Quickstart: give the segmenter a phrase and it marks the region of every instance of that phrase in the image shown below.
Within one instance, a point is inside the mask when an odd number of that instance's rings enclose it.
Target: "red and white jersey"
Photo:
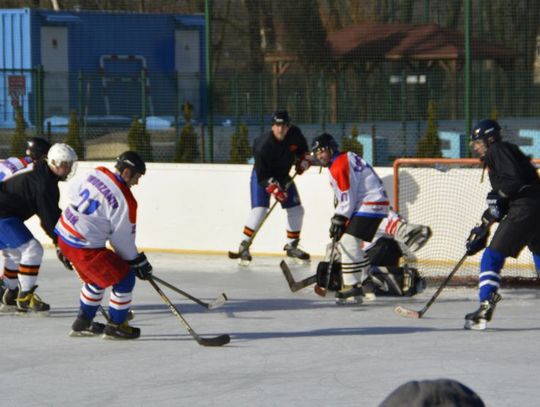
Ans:
[[[337,202],[335,213],[342,215],[350,219],[353,216],[361,216],[383,218],[387,216],[389,208],[389,201],[383,183],[373,169],[366,161],[356,154],[352,152],[346,152],[338,155],[334,158],[329,169],[330,183],[334,191]]]
[[[4,160],[0,161],[0,181],[3,181],[9,178],[18,172],[25,169],[30,170],[32,169],[33,165],[32,159],[29,157],[11,157]]]
[[[135,243],[136,227],[137,202],[129,189],[121,178],[106,168],[99,166],[74,185],[70,192],[69,203],[67,207],[63,212],[56,226],[55,230],[59,237],[72,246],[80,248],[103,248],[108,240],[116,253],[124,260],[133,260],[138,254]]]

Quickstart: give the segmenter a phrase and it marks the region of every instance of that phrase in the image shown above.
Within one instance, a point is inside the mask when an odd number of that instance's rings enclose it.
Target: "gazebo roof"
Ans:
[[[397,23],[393,24],[377,23],[368,23],[360,25],[355,25],[328,34],[327,40],[334,58],[338,59],[361,58],[365,60],[463,60],[465,55],[464,36],[459,32],[443,28],[436,24],[417,25]],[[507,47],[476,39],[471,39],[471,58],[476,59],[493,59],[501,63],[513,60],[518,56],[517,52]]]

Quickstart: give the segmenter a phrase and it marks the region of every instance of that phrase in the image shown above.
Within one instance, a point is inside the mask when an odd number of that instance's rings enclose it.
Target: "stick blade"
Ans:
[[[228,299],[225,293],[223,293],[219,296],[218,296],[215,300],[208,304],[208,309],[212,310],[220,307],[224,305]]]
[[[240,254],[236,252],[229,251],[228,253],[228,257],[231,259],[236,259],[240,258]]]
[[[403,317],[410,318],[414,318],[418,319],[421,318],[422,314],[418,311],[411,310],[400,305],[399,305],[394,308],[394,312],[399,315]]]
[[[216,337],[210,338],[203,338],[199,337],[197,342],[201,345],[203,346],[212,347],[217,347],[225,345],[229,343],[230,341],[230,337],[228,334],[224,334]]]

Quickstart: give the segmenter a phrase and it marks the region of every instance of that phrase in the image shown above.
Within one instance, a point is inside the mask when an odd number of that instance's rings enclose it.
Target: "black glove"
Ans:
[[[148,280],[152,275],[152,270],[153,270],[152,266],[148,261],[144,253],[145,252],[141,252],[136,258],[128,262],[130,264],[130,268],[135,271],[137,277],[143,280]]]
[[[489,234],[489,229],[490,225],[483,223],[482,225],[474,227],[471,231],[466,243],[466,253],[469,257],[477,253],[486,247]]]
[[[503,198],[498,192],[492,191],[487,194],[486,202],[488,206],[488,211],[490,216],[493,221],[498,222],[508,213],[509,205],[508,198]]]
[[[331,224],[329,232],[331,238],[339,241],[341,237],[345,231],[348,222],[348,218],[344,216],[339,214],[335,214],[331,219]]]
[[[65,268],[69,270],[73,270],[73,267],[71,263],[63,254],[61,250],[57,245],[56,247],[56,254],[58,258],[63,264]]]

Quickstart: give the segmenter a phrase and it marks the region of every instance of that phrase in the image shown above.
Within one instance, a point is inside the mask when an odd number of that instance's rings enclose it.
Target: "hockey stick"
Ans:
[[[280,201],[276,200],[271,206],[264,216],[259,224],[253,232],[252,236],[244,241],[247,242],[246,249],[250,247],[255,237],[271,213],[278,203]],[[227,256],[231,259],[236,259],[240,258],[240,252],[235,252],[229,251]],[[294,179],[298,173],[295,172],[292,177],[290,181],[285,185],[285,191],[287,191],[292,184]]]
[[[154,280],[168,288],[178,293],[200,305],[210,310],[218,308],[225,304],[228,299],[225,293],[223,293],[216,298],[216,299],[209,303],[203,301],[176,287],[173,285],[161,279],[154,275],[153,278]]]
[[[430,306],[434,303],[436,299],[452,278],[460,268],[469,254],[464,254],[463,256],[451,272],[439,287],[427,303],[421,310],[417,311],[411,310],[400,305],[396,306],[394,309],[395,313],[403,317],[414,318],[421,318],[426,313]]]
[[[200,345],[205,346],[214,347],[221,346],[225,345],[230,342],[230,336],[226,334],[223,334],[216,337],[208,338],[204,338],[198,335],[192,328],[187,321],[173,303],[169,299],[157,284],[151,276],[148,281],[157,292],[173,314],[179,319],[181,323],[188,332]]]
[[[295,281],[292,275],[291,271],[286,262],[283,259],[280,264],[280,267],[283,273],[291,291],[294,292],[298,291],[316,282],[316,275],[311,276],[304,279],[300,281]]]

